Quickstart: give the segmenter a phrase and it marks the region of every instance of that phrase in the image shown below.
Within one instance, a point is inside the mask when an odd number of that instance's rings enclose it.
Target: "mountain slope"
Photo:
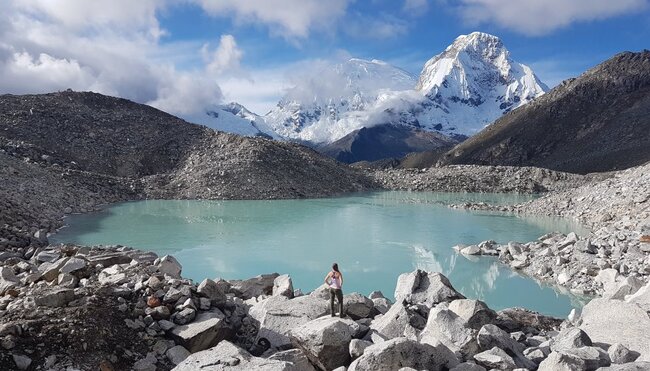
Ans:
[[[410,153],[434,150],[444,151],[453,147],[460,140],[453,139],[438,133],[425,131],[411,127],[399,125],[378,125],[373,127],[359,129],[334,142],[318,148],[320,152],[345,163],[352,163],[362,161],[374,161],[387,158],[400,158]]]
[[[628,168],[650,160],[650,72],[650,50],[637,53],[624,52],[591,69],[577,78],[568,80],[539,99],[504,116],[478,134],[456,147],[444,156],[441,164],[475,164],[535,166],[570,172],[583,173]]]
[[[313,150],[296,144],[246,137],[215,131],[199,125],[192,124],[146,105],[93,93],[67,92],[20,96],[0,95],[0,153],[27,161],[37,166],[51,167],[55,173],[79,171],[137,181],[143,197],[168,198],[275,198],[323,196],[371,188],[372,184],[364,175],[319,154]]]

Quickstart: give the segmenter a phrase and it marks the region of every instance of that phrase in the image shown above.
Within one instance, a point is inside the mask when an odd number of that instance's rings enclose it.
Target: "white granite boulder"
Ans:
[[[421,370],[441,371],[451,369],[460,363],[452,352],[443,345],[432,346],[428,344],[424,344],[402,337],[393,339],[377,344],[368,347],[364,350],[364,354],[356,360],[348,367],[348,371],[387,371],[398,370],[404,367],[410,367],[414,369]]]
[[[399,276],[395,292],[395,296],[396,302],[405,301],[410,304],[420,304],[432,307],[441,302],[450,302],[456,299],[464,299],[465,297],[455,290],[447,278],[440,273],[423,271],[419,269],[413,272],[402,274]]]
[[[281,295],[286,297],[290,299],[294,297],[294,290],[291,277],[287,274],[283,274],[275,278],[273,284],[272,295],[274,296]]]
[[[220,371],[224,370],[233,371],[247,371],[251,370],[268,371],[297,371],[292,363],[284,361],[255,357],[246,351],[227,341],[223,341],[211,348],[192,354],[175,367],[172,371],[194,371],[198,370],[207,371]]]
[[[207,349],[217,344],[232,335],[232,329],[226,324],[225,315],[221,312],[217,310],[211,312],[205,312],[198,314],[192,323],[174,327],[170,332],[171,337],[175,340],[177,344],[182,346],[192,353]]]

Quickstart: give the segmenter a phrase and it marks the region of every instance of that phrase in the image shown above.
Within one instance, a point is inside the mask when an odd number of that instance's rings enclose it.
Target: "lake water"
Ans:
[[[519,306],[562,317],[566,316],[572,307],[581,306],[578,300],[516,273],[493,258],[484,257],[468,259],[455,253],[450,247],[459,243],[474,244],[490,238],[502,243],[510,241],[530,242],[546,232],[576,230],[577,226],[562,220],[546,218],[525,218],[485,212],[472,212],[450,209],[447,204],[468,201],[483,201],[493,203],[516,203],[528,200],[531,196],[483,194],[415,193],[405,192],[379,192],[325,199],[257,201],[143,201],[118,204],[96,213],[69,216],[66,227],[53,237],[54,242],[70,242],[87,245],[120,244],[157,252],[161,255],[172,254],[183,264],[183,275],[196,281],[206,278],[240,279],[271,272],[291,274],[295,287],[307,292],[320,285],[332,262],[338,262],[345,279],[344,292],[358,291],[367,295],[374,290],[380,290],[392,298],[398,275],[418,268],[430,271],[438,271],[448,276],[455,288],[468,297],[483,300],[495,309]]]

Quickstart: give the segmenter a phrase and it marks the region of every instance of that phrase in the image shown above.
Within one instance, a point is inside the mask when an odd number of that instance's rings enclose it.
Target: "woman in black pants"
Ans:
[[[334,263],[332,266],[332,271],[329,272],[325,278],[325,283],[329,286],[330,296],[330,300],[331,316],[334,317],[335,313],[334,301],[335,297],[338,302],[339,306],[339,314],[342,319],[344,317],[343,308],[343,296],[342,292],[343,278],[341,272],[339,271],[338,264]]]

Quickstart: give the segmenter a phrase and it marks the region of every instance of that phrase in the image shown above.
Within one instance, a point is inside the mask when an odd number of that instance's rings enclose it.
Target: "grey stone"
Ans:
[[[503,349],[511,356],[512,356],[517,366],[525,368],[534,369],[537,365],[523,355],[523,345],[513,340],[508,333],[502,330],[496,326],[491,324],[487,324],[482,327],[477,336],[478,343],[481,349],[486,350],[496,347]]]
[[[354,320],[356,320],[364,318],[368,318],[372,312],[374,306],[374,302],[370,299],[360,294],[355,292],[344,296],[344,313],[348,316]]]
[[[312,363],[323,370],[329,370],[349,364],[350,360],[349,345],[355,332],[357,331],[359,325],[352,320],[326,316],[311,321],[290,331],[290,338],[293,345],[302,350]]]
[[[374,344],[370,341],[363,340],[359,339],[352,339],[349,345],[349,352],[352,359],[355,359],[361,356],[366,348]]]
[[[368,297],[372,300],[374,299],[385,298],[385,297],[381,291],[372,291]]]
[[[538,364],[550,354],[550,348],[546,347],[532,347],[524,350],[523,353],[526,357],[537,364]]]
[[[224,314],[218,311],[208,312],[200,313],[192,323],[173,328],[170,332],[171,337],[176,341],[176,343],[183,346],[192,353],[210,348],[231,335],[232,329],[226,324]]]
[[[635,303],[629,303],[616,300],[598,298],[592,300],[583,308],[581,318],[582,322],[580,328],[587,333],[594,344],[609,344],[620,343],[632,351],[640,354],[638,361],[650,361],[650,318],[645,310]]]
[[[646,371],[650,370],[650,362],[633,362],[631,363],[621,364],[617,364],[606,367],[602,367],[597,371]]]
[[[4,295],[6,291],[15,287],[19,284],[19,279],[15,275],[12,269],[6,266],[2,266],[0,269],[0,295]]]
[[[632,362],[634,362],[639,355],[631,352],[628,348],[623,345],[619,343],[613,343],[608,349],[608,354],[612,363],[617,364],[622,364]]]
[[[608,354],[603,350],[599,348],[595,347],[587,346],[583,346],[583,347],[568,349],[562,351],[562,353],[578,357],[584,361],[587,370],[595,370],[601,367],[608,366],[611,364]]]
[[[53,262],[46,262],[41,264],[38,269],[41,274],[43,279],[49,282],[51,282],[58,278],[61,267],[65,265],[69,258],[63,258]]]
[[[381,314],[385,314],[389,310],[392,305],[392,303],[389,299],[385,298],[375,298],[370,300],[374,301],[373,302],[373,307],[375,310]]]
[[[466,359],[477,353],[479,349],[476,338],[476,331],[465,326],[465,320],[452,311],[448,309],[446,304],[441,304],[431,309],[428,317],[426,326],[422,332],[420,338],[420,342],[432,345],[442,343],[451,350]]]
[[[493,323],[496,319],[497,315],[496,312],[489,308],[484,302],[470,299],[458,299],[453,301],[449,305],[449,309],[455,313],[460,317],[467,322],[467,326],[474,329],[480,329],[483,325]]]
[[[581,359],[575,356],[556,352],[552,352],[545,360],[541,362],[539,366],[538,371],[582,371],[586,370],[585,362]]]
[[[189,351],[182,346],[178,345],[170,348],[165,352],[165,354],[172,364],[177,365],[179,364],[191,355]]]
[[[513,370],[517,367],[512,357],[509,356],[506,352],[499,348],[495,347],[491,349],[477,354],[473,356],[474,359],[477,363],[490,369],[507,370]]]
[[[262,295],[272,295],[273,291],[274,281],[280,274],[274,273],[272,274],[267,274],[261,275],[245,280],[232,280],[228,282],[231,284],[231,289],[241,294],[237,295],[245,300]]]
[[[476,245],[470,245],[460,250],[460,253],[464,255],[478,255],[481,253],[481,249]]]
[[[550,350],[560,352],[569,349],[573,348],[577,348],[587,346],[591,346],[592,342],[588,335],[585,332],[578,328],[571,328],[563,329],[556,337],[551,340]]]
[[[291,364],[287,370],[294,371],[314,371],[316,370],[307,357],[301,350],[297,349],[291,349],[289,350],[283,351],[275,353],[268,358],[268,360],[275,361],[282,361]]]
[[[252,306],[249,311],[250,316],[259,322],[259,329],[256,341],[262,338],[266,338],[274,348],[282,348],[291,344],[288,334],[291,329],[295,327],[300,326],[312,320],[329,313],[329,305],[328,301],[318,296],[318,293],[311,294],[298,297],[293,299],[289,299],[283,296],[272,296]]]
[[[234,371],[246,371],[250,370],[269,371],[297,371],[291,363],[279,360],[265,359],[252,356],[251,354],[227,341],[222,341],[217,345],[209,349],[192,354],[173,369],[173,371],[193,371],[197,370],[212,371],[219,371],[223,370]]]
[[[52,290],[46,291],[34,296],[34,301],[37,306],[58,307],[62,307],[66,305],[70,302],[75,298],[74,290],[65,288],[60,288]]]
[[[162,319],[158,321],[158,323],[160,327],[163,331],[168,331],[175,327],[176,326],[173,322]]]
[[[413,272],[399,275],[395,293],[396,302],[405,301],[410,304],[422,304],[431,307],[442,302],[449,302],[458,299],[464,299],[465,297],[456,291],[446,277],[439,273],[426,272],[421,270],[417,270]]]
[[[31,358],[28,357],[23,355],[13,354],[12,357],[16,366],[19,370],[27,370],[31,364],[32,362]]]
[[[294,291],[292,281],[290,275],[284,274],[275,278],[273,284],[272,295],[274,296],[281,295],[291,299],[294,295]]]
[[[389,339],[405,336],[406,332],[414,332],[416,333],[424,329],[427,321],[423,315],[416,311],[398,302],[393,305],[381,318],[375,319],[371,325],[370,328],[383,336],[384,338]]]
[[[348,367],[348,371],[388,371],[397,370],[403,367],[410,367],[419,370],[424,370],[439,371],[451,369],[459,364],[457,359],[452,352],[443,345],[434,346],[427,344],[423,344],[402,337],[389,340],[379,344],[375,344],[366,348],[363,355],[356,360]]]
[[[214,281],[210,279],[205,279],[197,286],[197,293],[209,299],[213,305],[218,306],[223,306],[226,302],[226,294],[223,290],[222,286],[219,285]]]
[[[112,253],[103,253],[98,255],[90,256],[86,256],[85,258],[91,266],[101,265],[105,268],[110,267],[114,265],[125,264],[129,264],[133,259],[124,252],[116,252]]]
[[[47,262],[52,263],[58,261],[61,256],[60,252],[58,251],[49,250],[45,250],[36,254],[36,260],[39,262]]]
[[[60,268],[60,273],[71,273],[84,268],[87,266],[87,262],[83,259],[72,257]]]
[[[118,265],[114,265],[100,271],[98,278],[99,282],[104,285],[118,285],[123,283],[128,280],[127,276],[124,272],[123,268]]]
[[[192,308],[185,308],[179,312],[175,313],[172,317],[174,323],[178,325],[184,325],[191,322],[196,316],[196,310]]]
[[[169,255],[164,256],[155,260],[154,265],[156,265],[159,272],[170,276],[176,278],[180,278],[182,269],[181,265],[174,257]]]

